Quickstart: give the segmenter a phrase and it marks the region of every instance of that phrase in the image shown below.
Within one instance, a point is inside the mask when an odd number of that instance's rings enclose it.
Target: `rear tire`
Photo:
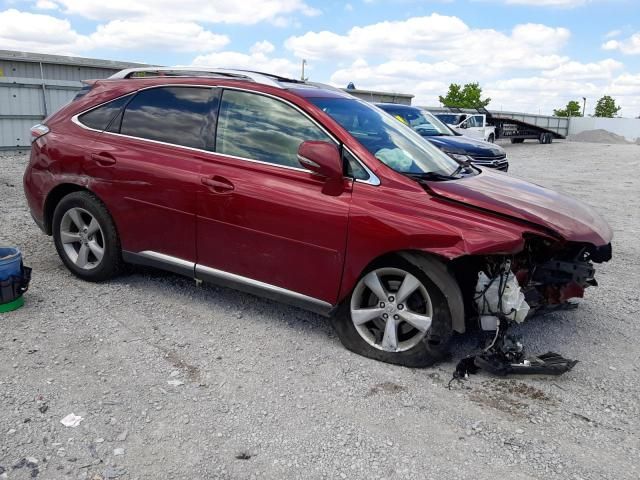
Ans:
[[[338,337],[346,348],[360,355],[388,363],[417,368],[427,367],[447,357],[449,341],[452,335],[452,319],[446,297],[430,277],[428,273],[401,257],[394,257],[374,265],[361,277],[348,299],[341,304],[334,319],[334,324]]]
[[[114,222],[105,206],[99,199],[89,192],[83,191],[72,193],[64,197],[55,208],[52,224],[55,247],[61,259],[67,268],[75,275],[84,280],[96,282],[109,279],[120,273],[123,264],[119,237]]]

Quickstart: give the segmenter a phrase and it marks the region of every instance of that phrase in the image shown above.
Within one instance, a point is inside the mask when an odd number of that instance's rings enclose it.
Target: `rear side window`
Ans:
[[[104,104],[90,111],[79,116],[78,119],[82,124],[90,128],[101,131],[106,129],[114,118],[122,109],[130,99],[132,95],[128,95]]]
[[[219,153],[286,166],[301,168],[297,158],[298,147],[304,141],[309,140],[332,141],[330,137],[299,111],[284,102],[262,95],[225,89],[221,100],[216,142],[216,151]]]
[[[138,92],[127,106],[122,117],[120,133],[125,135],[153,140],[178,145],[207,150],[211,150],[213,146],[213,135],[215,124],[215,109],[217,102],[218,90],[204,87],[159,87]]]

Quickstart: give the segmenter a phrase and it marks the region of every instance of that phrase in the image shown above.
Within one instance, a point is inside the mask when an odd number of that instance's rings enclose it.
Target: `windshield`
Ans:
[[[309,98],[309,100],[331,117],[344,128],[372,154],[379,160],[400,173],[420,174],[433,172],[449,175],[457,171],[458,163],[442,152],[410,128],[396,119],[370,104],[354,98]]]
[[[384,106],[380,106],[383,110],[397,118],[399,120],[407,124],[423,136],[454,136],[453,131],[430,113],[424,110],[417,108],[407,108],[399,109],[392,107]]]
[[[457,125],[462,122],[462,117],[461,115],[451,114],[443,114],[437,113],[439,114],[434,115],[439,119],[446,124],[451,125]]]

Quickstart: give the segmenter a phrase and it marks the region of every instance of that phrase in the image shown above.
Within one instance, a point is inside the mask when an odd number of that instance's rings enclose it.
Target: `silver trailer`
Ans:
[[[488,125],[495,126],[495,139],[506,138],[510,139],[512,143],[521,143],[528,139],[538,140],[541,144],[551,143],[553,139],[563,139],[568,135],[570,118],[530,114],[517,112],[490,111],[483,108],[479,109],[468,109],[437,107],[423,107],[435,115],[476,115],[480,114],[485,115]]]

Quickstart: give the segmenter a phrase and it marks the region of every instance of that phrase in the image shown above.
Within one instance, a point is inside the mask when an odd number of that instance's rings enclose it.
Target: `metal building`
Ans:
[[[0,50],[0,151],[30,146],[30,128],[71,100],[82,85],[81,80],[105,78],[122,69],[127,68],[145,66],[144,64],[131,63],[76,57],[31,53],[16,51]]]
[[[349,88],[343,88],[342,90],[356,97],[371,103],[393,103],[407,105],[411,105],[414,95],[410,94],[387,92]]]

